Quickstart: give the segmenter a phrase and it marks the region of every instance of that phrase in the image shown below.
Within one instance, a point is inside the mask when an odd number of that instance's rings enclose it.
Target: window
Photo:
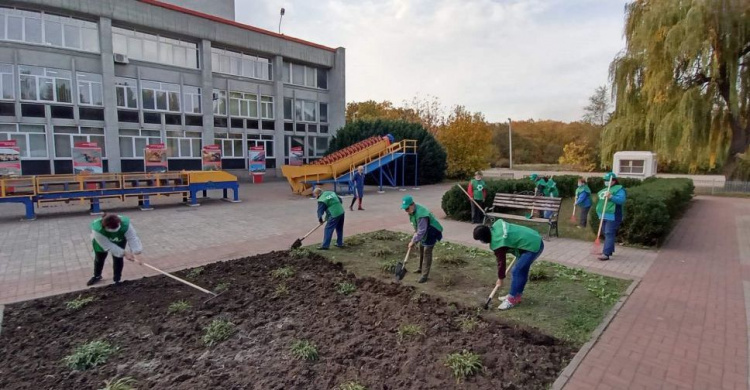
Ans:
[[[320,122],[325,123],[329,122],[328,121],[328,105],[327,103],[323,103],[321,102],[319,106],[320,106],[320,112],[319,110],[320,116]]]
[[[24,66],[19,66],[19,74],[21,89],[21,100],[30,101],[47,101],[63,103],[71,103],[71,72],[69,71],[47,68]]]
[[[256,94],[230,91],[230,115],[239,117],[258,118],[258,102]]]
[[[212,48],[212,68],[213,72],[264,80],[272,80],[272,65],[267,58],[253,56],[237,52],[215,48]]]
[[[315,87],[316,85],[316,80],[317,78],[316,73],[316,69],[314,68],[309,67],[305,67],[305,86],[311,87]]]
[[[295,116],[297,121],[310,122],[316,122],[316,109],[317,103],[313,101],[299,100],[295,100]]]
[[[39,158],[45,159],[48,157],[46,140],[45,127],[42,125],[28,125],[6,124],[0,124],[0,141],[11,140],[16,140],[18,146],[20,150],[21,157],[25,159],[28,158],[32,159]]]
[[[640,174],[644,173],[645,164],[645,160],[620,160],[620,173]]]
[[[330,137],[315,137],[315,156],[319,157],[323,157],[328,149]]]
[[[54,142],[55,158],[61,158],[68,159],[72,158],[72,149],[76,142],[95,142],[102,150],[102,157],[106,157],[106,153],[104,132],[103,128],[79,127],[55,126],[53,130],[54,136]]]
[[[201,132],[167,131],[167,143],[168,157],[175,158],[201,158]]]
[[[19,41],[32,44],[39,44],[93,52],[99,52],[98,31],[96,23],[68,17],[64,17],[45,13],[0,7],[0,40]]]
[[[7,100],[12,100],[15,98],[13,76],[13,66],[8,64],[0,64],[0,99]]]
[[[122,158],[140,158],[144,157],[144,150],[148,144],[158,144],[162,142],[160,132],[159,130],[148,130],[126,129],[121,129],[119,135],[119,144],[120,154]]]
[[[102,76],[97,74],[84,73],[78,72],[76,76],[77,76],[79,96],[79,104],[84,105],[90,105],[101,106],[103,105],[102,94]]]
[[[166,83],[162,83],[150,81],[141,81],[141,93],[143,108],[145,110],[152,110],[176,112],[180,112],[180,89],[179,85]]]
[[[197,44],[193,43],[151,34],[115,27],[113,27],[113,52],[119,54],[124,54],[133,59],[182,67],[193,68],[199,68],[198,57],[198,48]]]
[[[201,88],[190,86],[183,86],[184,103],[184,107],[185,113],[191,113],[200,114],[201,112]]]
[[[243,158],[243,147],[242,134],[226,133],[215,133],[215,144],[221,145],[222,149],[222,158]]]
[[[227,115],[227,95],[226,91],[219,90],[214,88],[213,93],[213,112],[214,114],[223,116]]]
[[[269,168],[275,167],[274,144],[274,135],[247,134],[247,149],[254,146],[264,146],[265,150],[267,165],[268,169]],[[272,162],[268,163],[270,159]]]
[[[292,110],[293,104],[293,99],[291,98],[284,98],[284,119],[287,120],[292,120],[293,118],[293,108]]]
[[[328,89],[328,70],[322,69],[318,69],[317,72],[317,87],[321,89]]]
[[[290,63],[284,63],[283,76],[283,81],[286,83],[314,88],[327,89],[328,87],[328,71],[324,69],[320,69],[303,65]]]
[[[274,119],[274,112],[273,97],[267,96],[261,96],[261,119]]]
[[[116,89],[117,107],[123,108],[136,109],[138,108],[137,82],[135,79],[121,78],[116,78]]]

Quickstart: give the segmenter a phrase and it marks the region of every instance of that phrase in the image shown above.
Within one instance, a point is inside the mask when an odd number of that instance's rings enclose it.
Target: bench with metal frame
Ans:
[[[500,218],[506,219],[526,221],[536,223],[545,223],[549,226],[547,234],[548,239],[550,237],[553,229],[556,237],[559,237],[558,226],[558,219],[562,201],[562,198],[548,197],[537,195],[520,193],[518,194],[496,193],[495,197],[491,206],[486,209],[485,218],[484,223],[490,225]],[[495,212],[495,208],[506,209],[512,209],[527,210],[534,213],[540,212],[551,211],[552,215],[548,218],[539,217],[535,215],[520,215],[503,212]]]

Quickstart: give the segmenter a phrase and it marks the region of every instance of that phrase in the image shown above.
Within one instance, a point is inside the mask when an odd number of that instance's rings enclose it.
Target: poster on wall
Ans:
[[[296,146],[298,147],[291,147],[289,158],[289,165],[298,166],[304,165],[303,164],[303,151],[301,146]]]
[[[202,171],[216,171],[221,170],[221,165],[222,153],[220,145],[205,145],[202,149]]]
[[[249,169],[252,174],[264,174],[266,169],[265,155],[265,147],[261,145],[262,146],[251,146],[249,150]]]
[[[161,143],[157,144],[148,144],[144,151],[144,159],[145,171],[151,173],[160,173],[167,172],[168,168],[167,155],[167,150],[165,144]]]
[[[21,165],[20,149],[17,145],[17,140],[9,140],[7,141],[0,141],[0,176],[19,176],[22,174]]]
[[[102,151],[98,144],[94,142],[76,142],[72,150],[73,164],[73,170],[75,174],[99,174],[103,173],[102,156]]]

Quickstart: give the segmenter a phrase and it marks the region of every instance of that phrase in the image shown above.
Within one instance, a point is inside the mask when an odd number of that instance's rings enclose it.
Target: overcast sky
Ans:
[[[482,111],[489,121],[533,119],[579,120],[582,110],[595,88],[608,82],[608,66],[613,58],[624,46],[622,31],[625,0],[236,0],[236,21],[275,31],[278,29],[279,8],[287,9],[282,24],[282,33],[329,46],[346,48],[346,102],[368,100],[389,100],[397,104],[416,96],[437,96],[445,106],[460,104],[473,111]]]

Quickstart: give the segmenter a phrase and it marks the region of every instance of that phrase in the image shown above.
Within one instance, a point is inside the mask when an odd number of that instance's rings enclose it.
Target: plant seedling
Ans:
[[[95,300],[95,298],[93,297],[87,297],[83,298],[79,295],[76,299],[69,301],[66,302],[65,305],[68,310],[77,310],[87,305]]]
[[[234,324],[227,320],[223,319],[215,319],[204,329],[205,333],[201,340],[210,347],[219,343],[231,337],[235,332],[235,328]]]
[[[203,267],[196,267],[198,268],[194,268],[189,271],[186,276],[190,279],[194,279],[196,278],[203,273],[204,269]]]
[[[404,339],[416,336],[423,336],[424,332],[421,326],[414,324],[403,324],[399,326],[397,333],[400,342],[404,340]]]
[[[318,359],[318,353],[317,348],[315,344],[307,340],[296,340],[291,346],[291,352],[294,357],[298,359],[303,360],[314,361]]]
[[[337,390],[366,390],[368,389],[364,386],[355,381],[351,381],[340,385],[337,388]]]
[[[184,300],[180,300],[174,302],[169,305],[168,310],[168,314],[171,314],[184,312],[190,309],[191,307],[190,303]]]
[[[471,332],[477,328],[479,324],[479,322],[475,317],[466,315],[467,316],[462,316],[457,319],[458,324],[462,332],[467,333]]]
[[[293,277],[295,275],[295,271],[293,267],[291,266],[285,266],[271,271],[271,275],[273,278],[280,279],[284,279]]]
[[[288,287],[284,283],[280,283],[276,288],[273,296],[277,298],[283,296],[287,296],[289,293]]]
[[[217,293],[221,293],[226,292],[229,288],[231,284],[227,282],[222,282],[215,286],[214,291]]]
[[[384,258],[394,253],[393,252],[390,248],[385,247],[381,247],[373,250],[369,254],[374,257]]]
[[[387,260],[380,262],[380,268],[383,273],[391,274],[395,274],[396,267],[399,263],[398,259],[390,259],[392,260]]]
[[[136,382],[133,378],[129,377],[123,377],[123,378],[107,380],[104,381],[105,387],[99,390],[137,390],[133,386]]]
[[[347,296],[356,291],[356,285],[350,282],[341,282],[337,283],[336,291],[340,294],[344,295],[348,295]]]
[[[69,368],[80,371],[95,367],[105,363],[111,355],[117,352],[118,348],[114,347],[106,341],[97,340],[78,346],[71,355],[66,356],[63,361]]]
[[[462,352],[449,354],[446,359],[445,365],[451,369],[454,376],[457,380],[457,384],[466,378],[474,375],[481,371],[483,367],[481,361],[481,359],[479,355],[464,349]]]

